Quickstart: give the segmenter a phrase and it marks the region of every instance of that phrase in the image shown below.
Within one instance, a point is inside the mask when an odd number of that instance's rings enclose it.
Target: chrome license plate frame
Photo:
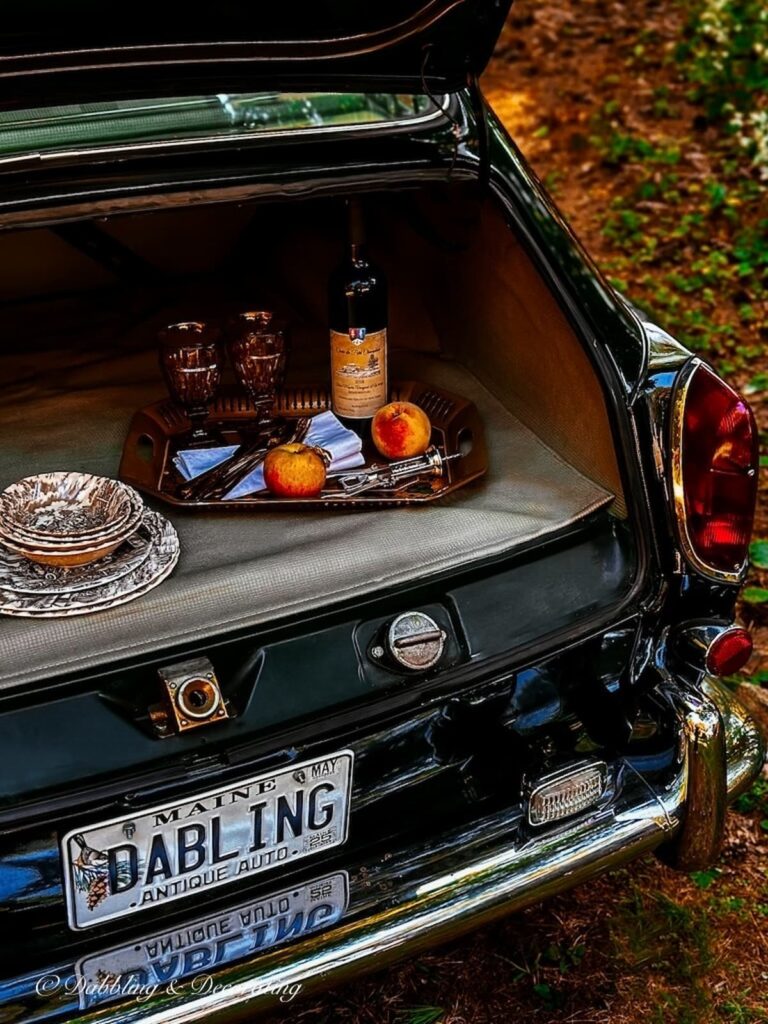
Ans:
[[[348,837],[354,754],[349,749],[254,776],[186,798],[68,831],[60,843],[68,924],[77,931],[172,903],[200,891],[205,892],[234,881],[250,878],[280,864],[286,867],[315,854],[344,844]]]

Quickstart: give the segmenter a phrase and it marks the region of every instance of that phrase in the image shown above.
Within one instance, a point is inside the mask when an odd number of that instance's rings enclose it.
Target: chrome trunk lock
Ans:
[[[149,708],[149,713],[155,731],[161,738],[225,720],[231,717],[229,707],[222,694],[212,663],[205,656],[161,668],[157,671],[164,690],[162,702]]]
[[[370,650],[371,658],[375,661],[387,661],[402,669],[412,672],[422,672],[434,667],[443,656],[447,635],[431,617],[420,611],[409,611],[398,616],[388,625],[382,644],[373,645]]]

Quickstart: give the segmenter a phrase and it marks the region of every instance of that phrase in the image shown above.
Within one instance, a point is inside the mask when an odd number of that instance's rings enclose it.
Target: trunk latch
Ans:
[[[229,706],[224,698],[212,664],[207,657],[200,657],[161,668],[158,673],[163,689],[163,700],[149,709],[150,717],[156,734],[162,738],[231,718]]]

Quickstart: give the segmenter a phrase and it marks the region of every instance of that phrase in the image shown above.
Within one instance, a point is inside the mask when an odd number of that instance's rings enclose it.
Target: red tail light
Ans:
[[[740,671],[747,663],[753,652],[753,643],[752,638],[748,631],[742,627],[734,626],[725,630],[712,641],[706,653],[705,666],[709,673],[716,676],[728,676]]]
[[[758,479],[758,435],[754,417],[747,403],[706,365],[696,362],[678,385],[673,407],[672,460],[674,497],[681,545],[687,559],[696,570],[715,578],[736,582],[746,563],[755,509]]]

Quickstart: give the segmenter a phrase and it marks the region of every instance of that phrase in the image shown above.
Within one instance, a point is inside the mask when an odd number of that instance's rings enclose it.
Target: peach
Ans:
[[[267,455],[264,462],[264,482],[272,494],[282,497],[303,498],[315,497],[320,493],[325,483],[327,472],[326,461],[320,449],[300,443],[294,442],[275,447]]]
[[[410,402],[401,401],[390,403],[380,408],[373,418],[371,430],[373,442],[381,454],[390,459],[399,459],[412,457],[424,453],[429,446],[431,438],[431,423],[425,412],[418,406]]]

